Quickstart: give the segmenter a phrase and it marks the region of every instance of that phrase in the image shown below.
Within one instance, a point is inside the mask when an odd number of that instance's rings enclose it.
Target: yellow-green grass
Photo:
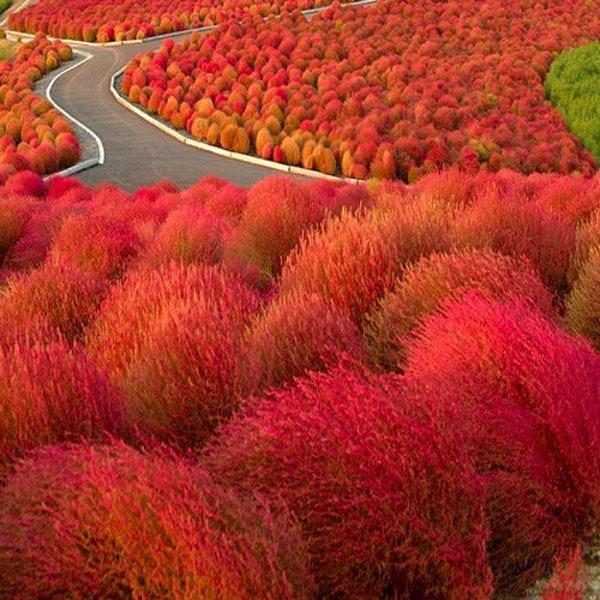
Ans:
[[[598,163],[600,162],[600,43],[595,42],[561,53],[553,62],[545,80],[545,88],[548,98],[559,110],[563,116],[569,128],[591,152]]]

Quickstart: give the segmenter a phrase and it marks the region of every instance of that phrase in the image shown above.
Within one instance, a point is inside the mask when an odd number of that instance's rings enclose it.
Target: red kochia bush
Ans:
[[[252,363],[261,389],[281,385],[309,370],[323,370],[338,359],[342,352],[359,360],[364,358],[364,348],[358,328],[342,310],[314,294],[303,295],[299,294],[273,300],[252,324],[248,334],[249,348],[249,359]]]
[[[526,256],[538,272],[542,280],[552,292],[564,292],[567,284],[567,272],[571,255],[575,244],[575,225],[556,213],[551,212],[539,205],[529,201],[505,195],[493,186],[482,190],[479,197],[453,224],[453,241],[458,248],[485,248],[515,257]]]
[[[122,444],[93,448],[87,445],[51,446],[38,450],[19,464],[0,493],[0,588],[11,598],[83,597],[92,598],[260,598],[275,600],[312,598],[312,581],[307,569],[306,555],[295,524],[282,510],[277,518],[266,504],[241,500],[216,486],[201,469],[165,453],[142,454]]]
[[[394,597],[445,598],[487,598],[491,590],[485,551],[487,531],[482,514],[482,498],[461,444],[449,444],[443,429],[406,411],[398,379],[370,374],[353,364],[338,366],[326,374],[312,373],[294,387],[249,404],[245,411],[225,426],[205,462],[221,481],[246,493],[261,492],[272,498],[282,498],[301,522],[319,589],[319,597],[369,598]]]
[[[477,468],[487,483],[487,509],[492,531],[489,550],[498,588],[519,592],[548,571],[558,549],[571,547],[595,533],[600,523],[600,428],[600,358],[585,340],[571,337],[522,301],[498,302],[470,293],[460,301],[449,302],[436,314],[425,318],[409,348],[405,381],[411,390],[411,403],[416,406],[424,404],[439,415],[441,422],[471,447]]]
[[[169,215],[140,257],[141,262],[150,266],[156,266],[175,260],[185,263],[194,263],[215,264],[221,260],[223,252],[223,233],[226,228],[225,220],[212,214],[200,206],[186,205],[171,211]]]
[[[598,245],[590,252],[587,260],[581,269],[579,276],[566,300],[566,318],[570,329],[574,332],[584,334],[592,343],[598,352],[600,351],[600,239]]]
[[[4,294],[0,295],[0,319],[12,319],[18,322],[24,322],[36,316],[42,317],[60,330],[70,342],[81,337],[88,323],[95,315],[109,284],[105,279],[94,274],[86,273],[71,265],[45,264],[35,270],[15,276],[9,280]]]
[[[122,285],[113,288],[87,338],[88,351],[99,365],[107,369],[126,394],[129,414],[133,424],[143,433],[184,446],[194,445],[203,441],[222,419],[230,415],[242,397],[254,388],[248,380],[248,367],[243,334],[252,314],[259,308],[257,296],[236,279],[216,267],[171,263],[154,270],[140,269],[129,273]]]
[[[332,303],[340,309],[349,313],[355,323],[360,323],[363,317],[380,297],[390,288],[399,272],[392,244],[387,236],[383,235],[380,217],[373,214],[358,216],[344,211],[340,217],[328,218],[318,230],[309,231],[287,258],[282,269],[280,292],[282,296],[298,293],[313,293]]]
[[[295,292],[315,293],[349,313],[356,324],[361,324],[364,317],[390,288],[406,266],[420,257],[449,247],[449,234],[452,211],[433,201],[429,202],[403,198],[401,188],[393,188],[388,192],[379,195],[375,209],[354,214],[342,210],[342,215],[326,219],[320,228],[309,231],[288,257],[282,269],[280,292],[284,295]]]
[[[127,223],[122,220],[92,214],[83,216],[79,215],[70,215],[65,218],[53,242],[49,258],[51,262],[58,264],[71,264],[86,272],[113,279],[118,278],[123,272],[128,261],[137,254],[140,243],[136,236]]]
[[[284,176],[272,176],[258,182],[248,190],[246,205],[235,233],[226,244],[226,262],[248,264],[259,272],[259,285],[265,287],[279,274],[283,261],[298,242],[302,233],[305,229],[321,220],[325,215],[325,209],[310,192],[311,188]]]
[[[107,434],[118,435],[124,433],[124,416],[121,396],[110,383],[105,375],[99,372],[80,349],[70,349],[66,341],[58,336],[49,339],[48,330],[40,326],[37,333],[19,336],[13,333],[13,343],[0,343],[0,456],[0,476],[3,467],[24,451],[40,445],[68,440],[77,440],[82,438],[101,439]]]
[[[448,298],[458,299],[470,290],[480,291],[498,300],[509,300],[515,298],[527,299],[532,305],[549,317],[555,315],[551,296],[527,260],[520,258],[513,258],[485,250],[468,250],[442,254],[434,254],[415,263],[407,268],[402,278],[397,281],[393,289],[380,302],[376,309],[368,315],[363,330],[370,357],[375,365],[392,370],[401,368],[406,359],[406,339],[421,317],[434,312],[441,303]]]

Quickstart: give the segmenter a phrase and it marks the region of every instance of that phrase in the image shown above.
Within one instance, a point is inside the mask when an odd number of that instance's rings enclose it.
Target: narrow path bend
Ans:
[[[52,98],[55,103],[95,132],[102,141],[105,151],[104,164],[92,167],[74,175],[81,181],[92,186],[102,182],[110,182],[130,191],[142,186],[148,186],[162,179],[169,179],[181,187],[188,187],[205,175],[214,175],[244,186],[248,186],[260,179],[274,173],[271,169],[234,160],[188,146],[172,138],[117,103],[110,91],[110,80],[113,75],[138,53],[158,47],[163,40],[149,40],[142,44],[105,47],[85,47],[85,51],[93,55],[92,59],[61,75],[54,83],[52,89]],[[70,42],[73,47],[77,47],[76,43]]]

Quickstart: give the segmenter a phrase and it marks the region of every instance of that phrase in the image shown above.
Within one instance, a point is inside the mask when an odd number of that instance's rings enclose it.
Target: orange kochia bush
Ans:
[[[489,1],[483,9],[477,0],[443,2],[412,0],[364,7],[330,7],[309,21],[297,11],[269,21],[250,15],[228,21],[206,36],[195,34],[179,43],[167,40],[159,50],[140,54],[128,64],[122,79],[122,94],[199,139],[241,153],[251,152],[262,158],[356,178],[398,178],[411,181],[444,165],[458,164],[468,172],[508,167],[527,172],[592,173],[594,159],[568,130],[561,116],[544,97],[543,78],[554,55],[565,49],[600,37],[600,18],[592,3],[568,3],[552,0],[546,3]]]
[[[72,59],[72,48],[59,40],[51,41],[39,33],[30,41],[19,46],[13,59],[0,60],[0,178],[3,182],[7,176],[17,171],[30,169],[44,175],[70,166],[78,162],[80,155],[80,147],[69,123],[47,99],[39,97],[33,92],[34,84],[49,71],[58,68],[62,62]]]
[[[323,0],[266,0],[259,2],[232,0],[184,0],[174,5],[168,0],[145,0],[141,2],[121,2],[117,4],[108,0],[98,2],[93,0],[74,0],[67,6],[60,0],[43,0],[9,15],[8,25],[12,29],[34,34],[40,31],[51,36],[76,40],[101,43],[138,40],[152,36],[221,23],[229,17],[238,19],[247,13],[264,17],[298,9],[305,10],[322,6],[329,3]]]

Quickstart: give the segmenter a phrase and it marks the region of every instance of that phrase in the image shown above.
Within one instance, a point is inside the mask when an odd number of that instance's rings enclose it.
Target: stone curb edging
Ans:
[[[93,55],[79,50],[77,54],[84,57],[51,78],[45,93],[46,98],[68,119],[91,136],[98,149],[98,154],[97,158],[87,160],[82,163],[89,163],[95,160],[94,164],[103,164],[105,159],[105,153],[103,143],[97,134],[88,127],[73,116],[66,110],[53,101],[51,93],[53,85],[61,76],[85,63],[93,58]],[[88,164],[84,168],[94,165]],[[74,167],[70,167],[68,170]]]
[[[325,174],[315,171],[291,165],[287,165],[249,155],[234,152],[199,141],[174,129],[158,119],[129,102],[120,95],[115,85],[116,80],[124,72],[125,66],[111,76],[110,90],[116,101],[129,111],[134,113],[169,136],[186,145],[231,159],[270,169],[317,179],[350,183],[355,184],[364,184],[364,181],[360,180]]]

